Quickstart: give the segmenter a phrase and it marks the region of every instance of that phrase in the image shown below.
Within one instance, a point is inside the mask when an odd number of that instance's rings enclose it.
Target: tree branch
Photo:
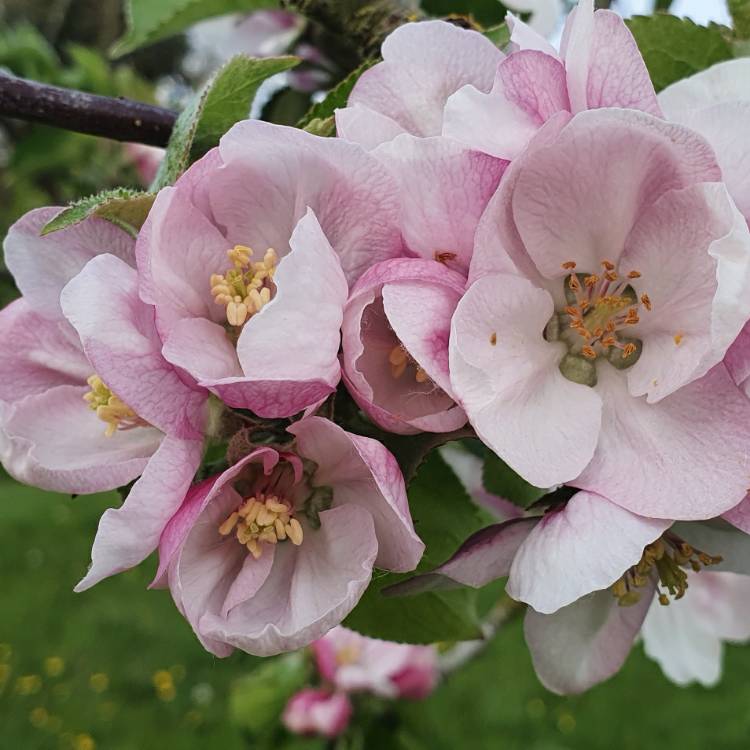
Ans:
[[[120,141],[129,141],[158,146],[166,146],[177,115],[170,110],[123,98],[106,97],[58,87],[0,74],[0,117],[10,117]]]

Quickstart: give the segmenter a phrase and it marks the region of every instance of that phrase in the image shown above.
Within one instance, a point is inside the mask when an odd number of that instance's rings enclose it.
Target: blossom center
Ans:
[[[390,365],[391,374],[394,379],[400,379],[408,368],[414,372],[414,380],[418,383],[424,383],[430,380],[425,370],[416,362],[403,345],[399,343],[392,348],[389,354],[388,360]]]
[[[651,311],[652,305],[649,295],[642,293],[640,298],[631,284],[642,275],[635,269],[621,276],[610,261],[604,260],[601,264],[603,272],[587,274],[574,272],[577,264],[574,260],[562,264],[563,269],[570,272],[564,279],[564,292],[567,305],[562,312],[556,312],[545,328],[545,336],[548,340],[563,341],[568,347],[568,352],[561,361],[560,368],[563,375],[572,381],[592,386],[596,384],[596,359],[605,359],[617,369],[626,369],[638,362],[642,349],[642,342],[629,334],[631,328],[639,323],[641,310]]]
[[[698,572],[704,567],[720,563],[724,559],[720,556],[713,556],[695,548],[671,532],[667,532],[659,539],[645,547],[641,560],[612,585],[611,589],[620,606],[630,606],[636,604],[641,598],[641,591],[655,575],[656,579],[659,604],[666,605],[670,603],[670,596],[676,599],[682,598],[688,588],[687,569]]]
[[[303,530],[299,521],[293,517],[294,510],[290,503],[274,494],[259,493],[244,500],[241,505],[226,518],[219,527],[219,534],[226,537],[233,533],[238,541],[257,559],[261,557],[264,544],[276,544],[288,539],[296,546],[301,545],[303,540]]]
[[[221,274],[211,274],[209,281],[212,294],[216,303],[225,306],[227,322],[232,326],[240,327],[253,315],[261,310],[272,298],[274,291],[273,278],[278,262],[278,256],[273,248],[267,249],[261,261],[251,262],[253,250],[245,245],[236,245],[226,252],[233,266]]]
[[[130,407],[119,399],[106,385],[97,374],[93,374],[87,380],[90,389],[83,397],[88,404],[90,409],[95,412],[98,418],[107,424],[105,432],[105,437],[112,437],[116,431],[126,430],[142,426],[148,426],[147,422],[139,417]]]
[[[337,666],[345,666],[357,663],[361,654],[361,648],[356,644],[352,643],[344,646],[338,649],[335,655]]]

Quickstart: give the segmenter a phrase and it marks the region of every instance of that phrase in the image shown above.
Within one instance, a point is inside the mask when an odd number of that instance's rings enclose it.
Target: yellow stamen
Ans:
[[[105,436],[112,437],[116,431],[141,426],[148,426],[148,423],[143,420],[127,405],[118,398],[95,373],[86,380],[91,390],[82,397],[88,404],[90,409],[96,413],[97,417],[106,423]]]
[[[243,245],[236,245],[227,252],[228,259],[234,265],[223,274],[211,274],[209,278],[211,293],[216,303],[225,306],[227,321],[231,326],[240,327],[253,315],[261,310],[272,298],[272,281],[278,262],[276,251],[269,247],[261,261],[251,263],[252,249]]]

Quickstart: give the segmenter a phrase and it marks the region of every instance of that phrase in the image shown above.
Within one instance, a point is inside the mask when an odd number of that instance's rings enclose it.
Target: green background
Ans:
[[[112,494],[74,498],[40,492],[3,477],[0,481],[0,578],[2,585],[0,620],[0,748],[11,750],[88,750],[237,749],[258,747],[231,723],[226,707],[232,683],[252,670],[258,662],[242,653],[220,661],[203,651],[172,603],[167,591],[146,591],[154,569],[153,560],[79,595],[71,590],[88,565],[90,544],[101,511],[116,499]],[[535,679],[518,620],[506,627],[483,654],[459,672],[453,673],[429,699],[420,703],[400,704],[398,729],[387,748],[550,750],[673,748],[691,750],[747,748],[750,735],[750,649],[739,646],[727,647],[725,679],[717,689],[680,689],[670,684],[637,646],[622,672],[609,683],[576,698],[560,698],[547,693]],[[161,676],[162,691],[154,686]]]

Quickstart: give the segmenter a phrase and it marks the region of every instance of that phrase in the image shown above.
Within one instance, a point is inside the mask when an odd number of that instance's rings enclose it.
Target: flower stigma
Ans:
[[[704,567],[722,562],[722,557],[708,554],[695,548],[672,533],[668,532],[660,538],[645,547],[641,560],[626,571],[624,575],[610,587],[620,606],[632,606],[641,600],[642,590],[656,576],[658,598],[659,604],[667,606],[670,602],[670,596],[676,600],[683,597],[688,587],[687,568],[697,573]]]
[[[278,262],[278,257],[274,248],[267,248],[262,261],[250,262],[254,251],[245,245],[236,245],[227,251],[227,255],[233,266],[222,274],[212,274],[209,280],[211,291],[216,304],[225,306],[227,323],[232,326],[241,327],[253,315],[261,310],[272,298],[275,289],[273,278]]]
[[[82,397],[88,404],[90,409],[95,412],[97,417],[107,424],[105,432],[105,437],[111,437],[118,431],[127,430],[142,426],[149,426],[147,422],[139,417],[130,407],[119,399],[106,385],[97,374],[93,374],[87,380],[90,390]]]
[[[652,311],[652,303],[647,293],[638,296],[632,284],[642,273],[634,269],[621,277],[614,264],[607,260],[601,261],[602,273],[574,273],[577,263],[571,260],[562,264],[562,269],[571,272],[564,279],[564,292],[567,305],[562,312],[556,312],[545,327],[544,336],[548,341],[561,341],[569,347],[560,364],[560,371],[568,380],[593,387],[597,383],[596,364],[597,359],[605,359],[617,369],[627,369],[636,363],[641,355],[642,343],[639,339],[628,335],[629,329],[640,322],[640,313]]]
[[[297,547],[302,544],[304,534],[301,524],[293,515],[294,511],[290,503],[273,494],[259,493],[244,500],[242,504],[226,518],[218,528],[219,534],[226,537],[233,533],[240,544],[244,545],[256,560],[262,556],[262,544],[275,544],[288,540]]]

